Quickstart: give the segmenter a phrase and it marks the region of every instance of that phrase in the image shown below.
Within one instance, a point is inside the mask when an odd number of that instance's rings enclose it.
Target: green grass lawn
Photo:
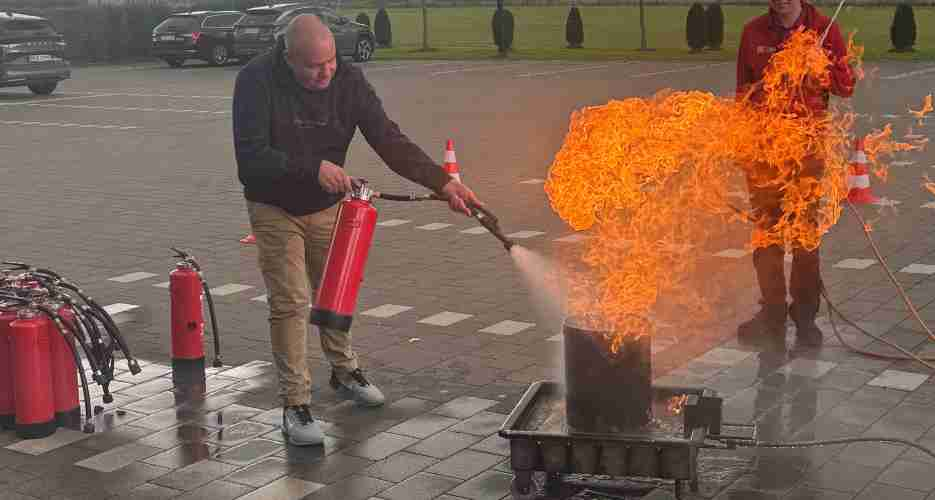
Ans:
[[[766,11],[764,6],[724,6],[725,24],[725,40],[722,50],[691,54],[685,40],[685,24],[688,6],[646,6],[647,46],[654,50],[646,52],[635,50],[640,47],[639,10],[634,6],[589,6],[579,7],[583,19],[585,38],[584,49],[565,49],[565,22],[568,11],[567,6],[510,6],[515,18],[514,49],[509,58],[593,60],[628,58],[699,60],[734,60],[742,26],[749,19]],[[440,7],[428,9],[430,52],[422,52],[422,11],[418,8],[389,8],[394,48],[377,50],[377,59],[417,58],[434,59],[462,58],[479,59],[496,57],[496,48],[492,42],[491,23],[494,7]],[[838,17],[838,22],[845,34],[856,32],[856,41],[865,47],[865,59],[935,60],[935,30],[927,30],[935,18],[935,7],[914,7],[917,32],[916,52],[896,54],[890,52],[889,28],[894,11],[894,7],[845,7]],[[353,19],[361,11],[367,13],[372,23],[376,10],[345,8],[341,12]],[[822,9],[829,15],[833,14],[834,7],[826,7]]]

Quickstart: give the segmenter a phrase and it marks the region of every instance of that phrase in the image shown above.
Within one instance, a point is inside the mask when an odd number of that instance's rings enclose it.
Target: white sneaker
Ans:
[[[322,445],[324,441],[324,434],[317,423],[311,416],[308,405],[284,407],[283,416],[282,432],[287,436],[289,443],[298,446]]]
[[[330,381],[331,387],[342,397],[346,399],[352,400],[363,406],[380,406],[384,404],[385,398],[381,391],[364,377],[363,372],[358,368],[348,374],[349,380],[346,382],[339,379],[336,372],[332,369],[332,375]]]

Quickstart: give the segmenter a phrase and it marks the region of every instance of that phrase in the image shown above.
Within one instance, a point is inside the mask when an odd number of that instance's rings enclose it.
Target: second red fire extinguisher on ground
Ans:
[[[205,330],[204,307],[204,299],[207,298],[212,324],[215,352],[214,367],[224,366],[221,360],[217,323],[210,292],[201,273],[200,267],[193,257],[187,253],[174,248],[177,257],[182,259],[169,274],[169,283],[171,327],[171,354],[174,381],[178,384],[203,383],[205,378],[205,360],[204,337]]]

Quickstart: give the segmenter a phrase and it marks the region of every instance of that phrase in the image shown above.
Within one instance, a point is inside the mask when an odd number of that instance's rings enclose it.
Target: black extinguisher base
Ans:
[[[310,317],[310,323],[314,324],[320,327],[325,328],[334,329],[346,332],[350,330],[353,318],[351,315],[343,315],[330,311],[317,308],[313,308]]]
[[[53,418],[52,420],[42,423],[24,424],[16,423],[16,432],[17,436],[23,439],[39,439],[53,435],[56,431],[58,426],[56,420]]]
[[[7,430],[12,430],[16,428],[15,419],[15,415],[0,415],[0,429]]]
[[[55,416],[56,420],[56,425],[60,427],[75,428],[80,425],[81,419],[81,406],[77,406],[71,410],[60,412],[56,412]]]
[[[194,359],[172,359],[172,375],[173,381],[176,386],[189,386],[204,383],[206,378],[205,371],[205,357]]]

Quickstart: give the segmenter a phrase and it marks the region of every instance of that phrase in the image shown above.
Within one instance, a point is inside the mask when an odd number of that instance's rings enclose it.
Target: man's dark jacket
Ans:
[[[372,148],[394,172],[438,193],[450,179],[449,175],[401,132],[397,124],[386,115],[380,99],[359,68],[339,62],[331,83],[326,90],[309,91],[299,85],[284,58],[284,48],[281,41],[273,50],[250,61],[239,73],[236,79],[233,102],[233,134],[238,173],[247,200],[278,206],[294,215],[306,215],[331,207],[343,198],[344,194],[329,194],[319,185],[318,177],[321,160],[327,160],[343,168],[350,143],[358,127]]]

